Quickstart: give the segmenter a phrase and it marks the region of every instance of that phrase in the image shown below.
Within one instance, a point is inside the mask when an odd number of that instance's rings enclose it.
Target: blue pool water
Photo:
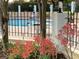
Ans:
[[[8,25],[13,26],[34,26],[34,24],[40,24],[39,20],[31,19],[27,20],[29,19],[10,19],[8,23]]]

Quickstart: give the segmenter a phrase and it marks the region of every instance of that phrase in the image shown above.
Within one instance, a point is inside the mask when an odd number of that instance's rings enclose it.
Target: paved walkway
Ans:
[[[79,55],[74,53],[73,56],[74,54],[73,59],[79,59]]]
[[[79,54],[77,54],[73,52],[72,51],[73,59],[79,59]],[[68,48],[67,50],[70,56],[70,49]],[[65,56],[68,56],[67,53],[65,53],[65,51],[63,52],[67,55]],[[67,59],[69,59],[68,57]]]

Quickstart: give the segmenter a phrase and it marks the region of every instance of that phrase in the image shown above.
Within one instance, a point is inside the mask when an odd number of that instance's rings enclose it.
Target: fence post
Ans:
[[[50,19],[52,19],[53,9],[53,4],[51,4],[50,7]]]
[[[76,6],[75,1],[72,1],[71,4],[71,13],[73,14],[75,12],[75,8]]]
[[[21,5],[18,5],[18,15],[20,18],[21,9]]]
[[[38,8],[39,14],[40,26],[40,35],[41,37],[42,25],[42,9],[40,0],[37,0],[38,4]]]

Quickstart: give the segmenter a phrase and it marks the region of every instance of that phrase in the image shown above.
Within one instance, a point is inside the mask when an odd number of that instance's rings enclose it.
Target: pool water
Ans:
[[[11,26],[34,26],[36,24],[40,24],[40,20],[36,19],[9,19],[8,25]],[[46,19],[46,24],[50,26],[50,24],[53,24],[51,23],[53,22],[48,19]]]
[[[10,19],[8,23],[8,25],[13,26],[34,26],[36,24],[40,24],[40,21],[39,20],[31,19],[27,20],[29,19]]]

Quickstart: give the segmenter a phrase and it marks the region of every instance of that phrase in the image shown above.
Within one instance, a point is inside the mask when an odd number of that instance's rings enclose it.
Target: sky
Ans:
[[[13,0],[9,0],[9,2],[13,2]]]

